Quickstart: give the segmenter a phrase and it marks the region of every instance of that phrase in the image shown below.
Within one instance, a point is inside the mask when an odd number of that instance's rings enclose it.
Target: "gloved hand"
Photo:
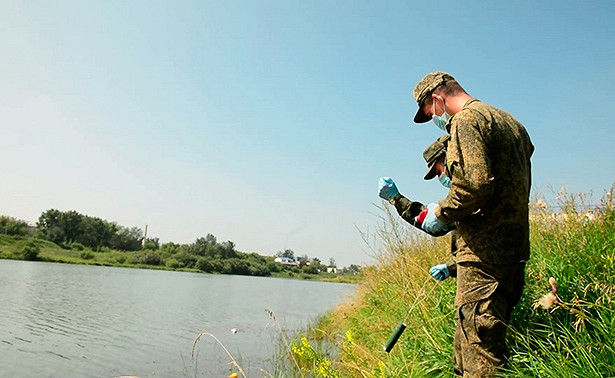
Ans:
[[[442,281],[451,276],[446,265],[444,264],[439,264],[430,268],[429,273],[436,279],[440,281]]]
[[[430,203],[426,206],[428,211],[422,224],[422,229],[431,234],[441,234],[444,232],[449,231],[452,227],[442,222],[436,218],[435,211],[438,205],[435,203]]]
[[[399,192],[395,184],[391,178],[387,177],[381,177],[379,180],[379,197],[386,200],[390,200],[400,193]]]

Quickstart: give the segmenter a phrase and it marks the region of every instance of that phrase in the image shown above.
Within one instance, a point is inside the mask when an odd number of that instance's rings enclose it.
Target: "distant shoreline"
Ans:
[[[345,283],[355,284],[361,281],[361,274],[349,274],[327,273],[311,274],[286,270],[267,272],[258,271],[259,274],[245,274],[234,272],[212,271],[208,272],[194,268],[156,264],[144,264],[139,261],[147,261],[148,254],[153,255],[154,251],[127,251],[107,250],[99,252],[86,248],[76,250],[63,248],[52,242],[31,237],[4,235],[0,235],[0,259],[33,261],[100,266],[185,272],[253,276],[281,278],[324,282]],[[220,261],[225,263],[224,259]]]

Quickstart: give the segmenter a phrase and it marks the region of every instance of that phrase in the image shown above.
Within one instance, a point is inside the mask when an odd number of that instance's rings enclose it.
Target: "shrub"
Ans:
[[[114,257],[115,261],[121,264],[124,264],[126,262],[127,258],[123,253],[116,253]]]
[[[125,263],[130,265],[134,265],[139,263],[139,259],[137,257],[134,253],[130,252],[125,254]]]
[[[249,265],[246,261],[233,258],[228,260],[230,262],[231,268],[230,273],[234,274],[243,275],[249,275],[250,273],[250,267]]]
[[[89,260],[94,258],[94,254],[90,251],[85,250],[81,252],[79,254],[82,259]]]
[[[272,261],[271,261],[267,263],[266,268],[269,272],[279,272],[282,270],[282,266],[279,264]]]
[[[148,252],[142,257],[141,261],[143,264],[150,265],[154,265],[156,266],[161,265],[161,256],[154,252]]]
[[[21,251],[21,255],[24,260],[33,261],[35,261],[39,259],[40,248],[34,243],[32,241],[28,241],[22,248]]]
[[[221,262],[221,267],[220,271],[225,274],[232,274],[233,272],[233,264],[228,260],[224,260],[222,261]]]
[[[70,248],[73,250],[82,251],[86,248],[85,247],[83,244],[76,242],[74,242],[70,244]]]
[[[170,258],[166,260],[166,267],[168,267],[174,269],[180,268],[181,266],[180,262],[176,259],[174,258]]]
[[[174,256],[177,261],[181,264],[181,267],[192,268],[197,260],[195,256],[190,254],[185,251],[177,252]]]
[[[196,262],[194,267],[204,272],[212,272],[213,270],[213,265],[209,259],[205,257],[200,257]]]
[[[270,272],[265,265],[259,264],[250,264],[249,271],[250,275],[257,276],[268,276],[271,274]]]

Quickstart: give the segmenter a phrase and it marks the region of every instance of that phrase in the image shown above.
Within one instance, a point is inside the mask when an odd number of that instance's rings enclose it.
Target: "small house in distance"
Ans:
[[[274,259],[274,262],[279,263],[283,265],[292,266],[299,266],[299,262],[295,261],[294,260],[294,259],[287,257],[278,257]]]

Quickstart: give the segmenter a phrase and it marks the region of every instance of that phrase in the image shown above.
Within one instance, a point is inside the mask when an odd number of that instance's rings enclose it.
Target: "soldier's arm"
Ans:
[[[417,201],[412,201],[400,194],[399,194],[390,201],[394,206],[399,215],[406,221],[411,224],[416,226],[416,222],[415,217],[424,209],[424,205]]]
[[[480,118],[471,110],[461,111],[453,119],[451,126],[451,137],[447,151],[447,160],[452,172],[452,178],[451,187],[446,198],[440,201],[436,216],[442,221],[449,224],[458,221],[479,210],[486,202],[492,194],[493,190],[492,186],[493,178],[489,153],[482,134],[487,131],[488,123],[484,118]]]

